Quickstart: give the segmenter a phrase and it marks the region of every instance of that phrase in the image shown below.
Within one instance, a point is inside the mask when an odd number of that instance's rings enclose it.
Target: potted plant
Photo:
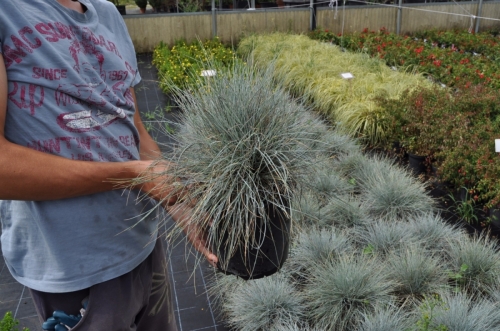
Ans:
[[[146,12],[146,8],[148,3],[148,0],[134,0],[137,6],[139,7],[141,14],[144,14]]]
[[[126,6],[120,4],[120,0],[107,0],[113,3],[116,7],[120,13],[122,15],[126,15]]]
[[[183,179],[185,185],[181,200],[170,210],[173,215],[189,206],[188,216],[180,224],[193,231],[202,231],[210,248],[218,257],[218,268],[223,272],[233,274],[245,279],[254,279],[269,275],[279,270],[288,256],[291,222],[290,202],[297,193],[296,189],[305,179],[305,174],[313,170],[319,144],[313,151],[312,143],[317,137],[317,120],[307,116],[304,107],[290,98],[283,88],[274,86],[271,70],[262,72],[249,65],[236,61],[230,71],[218,70],[207,77],[198,77],[204,79],[197,88],[183,91],[173,84],[170,88],[182,112],[178,133],[174,137],[176,144],[172,153],[162,157],[172,162],[167,174]]]

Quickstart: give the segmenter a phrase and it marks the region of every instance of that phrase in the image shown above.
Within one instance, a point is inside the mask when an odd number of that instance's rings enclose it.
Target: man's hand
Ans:
[[[139,190],[161,203],[166,208],[172,206],[178,199],[178,195],[182,193],[183,189],[182,183],[176,178],[168,173],[171,163],[167,161],[156,161],[146,160],[144,161],[135,161],[133,165],[138,176],[132,188]]]
[[[201,225],[190,222],[192,213],[192,207],[186,203],[182,203],[176,205],[168,211],[176,223],[182,228],[188,239],[197,251],[203,254],[212,267],[216,267],[218,260],[217,256],[210,251],[206,238],[206,231]]]

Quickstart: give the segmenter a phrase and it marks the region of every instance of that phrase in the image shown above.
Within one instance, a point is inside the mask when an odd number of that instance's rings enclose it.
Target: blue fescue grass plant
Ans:
[[[433,317],[429,324],[429,330],[464,331],[470,331],[487,330],[489,331],[500,330],[500,311],[497,304],[487,299],[479,297],[472,297],[462,293],[446,293],[441,295],[440,300],[444,303],[434,306]]]
[[[403,331],[410,330],[416,321],[413,315],[393,304],[382,307],[377,307],[373,312],[363,315],[363,318],[356,330],[357,331]]]
[[[450,246],[448,252],[450,259],[449,264],[451,281],[461,288],[472,293],[482,292],[487,290],[491,286],[497,285],[498,276],[500,273],[500,255],[498,251],[497,243],[485,236],[479,236],[474,238],[464,237]]]
[[[357,226],[364,226],[373,220],[366,214],[361,202],[357,196],[353,195],[340,195],[340,196],[332,198],[329,203],[325,208],[326,217],[321,218],[319,224],[326,227],[328,226],[332,226],[340,228],[351,228]]]
[[[371,313],[379,306],[389,304],[393,298],[391,294],[394,288],[394,283],[388,279],[386,271],[378,260],[370,256],[362,255],[356,256],[349,255],[341,257],[337,260],[328,262],[324,264],[317,264],[311,271],[311,275],[304,289],[304,295],[309,318],[314,321],[316,326],[323,330],[352,330],[359,325],[364,315]]]
[[[306,278],[309,276],[312,269],[317,265],[322,265],[329,261],[337,260],[342,256],[349,253],[353,250],[351,239],[345,234],[332,228],[326,229],[314,228],[308,231],[302,231],[294,241],[294,245],[291,250],[291,254],[287,268],[292,273],[297,273],[299,277]]]
[[[319,159],[317,163],[321,164],[316,171],[312,172],[308,176],[308,178],[310,189],[318,194],[320,199],[326,204],[329,200],[340,195],[346,195],[352,191],[352,186],[342,178],[339,175],[332,166],[330,162],[321,162]]]
[[[465,235],[459,227],[445,223],[439,214],[431,213],[426,214],[411,216],[408,221],[408,226],[407,228],[413,238],[420,242],[424,249],[430,253],[437,255],[444,259],[451,246],[458,244],[458,241],[462,240]]]
[[[442,262],[437,258],[425,251],[419,246],[411,246],[398,252],[394,252],[386,259],[390,277],[396,284],[395,291],[400,299],[411,303],[419,300],[427,295],[431,295],[443,289],[448,278],[448,274]]]
[[[367,162],[360,164],[356,171],[354,176],[360,183],[361,188],[364,192],[364,202],[370,215],[378,219],[393,220],[400,218],[404,219],[410,216],[428,213],[434,211],[434,203],[431,197],[426,193],[424,184],[416,180],[407,172],[396,166],[393,161],[385,158],[374,157]]]
[[[275,85],[271,70],[260,70],[237,61],[230,70],[219,72],[196,90],[181,90],[174,85],[170,86],[174,99],[181,109],[180,124],[173,153],[162,157],[173,162],[168,171],[169,175],[185,179],[184,197],[194,206],[190,213],[189,222],[206,231],[210,244],[217,251],[223,249],[228,257],[232,256],[240,244],[246,247],[259,247],[258,236],[254,230],[260,225],[268,226],[270,219],[266,212],[266,206],[271,206],[289,216],[289,204],[293,199],[301,183],[306,187],[305,175],[314,171],[315,160],[322,145],[326,150],[326,144],[316,143],[318,119],[307,115],[307,108],[289,96],[283,88]],[[224,269],[229,260],[219,260]]]
[[[222,304],[226,313],[226,319],[228,324],[236,327],[242,331],[273,331],[284,330],[284,327],[296,324],[300,322],[305,314],[303,300],[297,293],[293,287],[284,276],[280,274],[276,274],[272,276],[252,281],[228,293],[225,300]]]
[[[379,255],[385,255],[394,252],[399,252],[404,250],[411,245],[417,245],[421,242],[416,238],[412,237],[407,228],[408,224],[403,222],[378,220],[368,224],[364,227],[357,227],[355,230],[355,237],[361,248],[365,250],[365,253],[371,253]]]

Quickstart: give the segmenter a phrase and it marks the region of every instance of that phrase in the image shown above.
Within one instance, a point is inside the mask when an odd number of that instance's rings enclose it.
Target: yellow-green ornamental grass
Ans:
[[[277,33],[273,34],[250,36],[242,40],[238,48],[238,53],[244,57],[250,56],[257,65],[264,67],[274,62],[275,77],[294,95],[303,96],[309,100],[318,111],[325,114],[335,123],[348,134],[363,138],[367,143],[375,144],[384,140],[388,124],[385,118],[385,110],[375,100],[379,97],[398,99],[405,91],[421,86],[427,86],[431,87],[431,83],[422,76],[393,70],[380,60],[372,58],[365,54],[359,53],[344,52],[337,46],[312,40],[304,35],[292,35]],[[349,80],[341,77],[341,73],[350,73],[355,77]]]
[[[228,66],[234,62],[235,55],[232,49],[225,46],[220,42],[218,38],[213,39],[202,42],[197,40],[191,43],[183,41],[177,41],[172,47],[162,42],[155,49],[153,53],[153,64],[159,69],[160,82],[160,86],[165,93],[170,93],[169,85],[164,82],[170,81],[180,88],[192,88],[201,83],[201,74],[203,70],[215,69]],[[209,68],[205,67],[208,62],[215,67]]]

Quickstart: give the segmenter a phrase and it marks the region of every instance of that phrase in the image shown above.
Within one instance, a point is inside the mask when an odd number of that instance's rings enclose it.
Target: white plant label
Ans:
[[[209,77],[217,75],[216,74],[216,70],[204,70],[201,72],[201,76],[205,77]]]
[[[353,74],[351,73],[341,73],[341,77],[344,79],[350,79],[354,78]]]
[[[500,139],[495,139],[495,151],[498,153],[500,153]]]

